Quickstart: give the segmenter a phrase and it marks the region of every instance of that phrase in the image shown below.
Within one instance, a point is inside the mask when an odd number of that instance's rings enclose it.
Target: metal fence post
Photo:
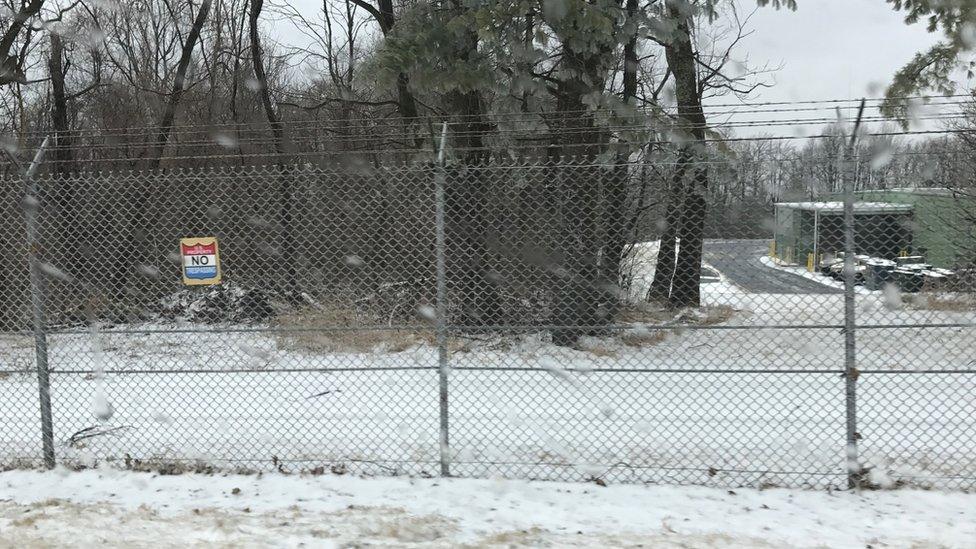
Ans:
[[[859,460],[857,422],[857,385],[858,371],[856,367],[856,351],[855,286],[856,270],[855,255],[856,251],[855,240],[854,189],[855,146],[865,104],[862,100],[845,154],[843,170],[844,237],[844,326],[845,344],[844,348],[846,436],[845,461],[847,469],[848,487],[853,489],[859,486],[862,472]]]
[[[450,476],[449,415],[449,362],[447,344],[447,333],[446,302],[447,298],[446,269],[445,201],[445,146],[447,137],[448,123],[443,122],[435,173],[435,192],[436,210],[435,217],[436,249],[436,344],[438,351],[439,391],[439,439],[441,476]]]
[[[46,335],[45,302],[46,285],[40,265],[40,254],[41,243],[37,219],[40,204],[39,189],[34,177],[42,161],[49,140],[46,136],[25,173],[25,198],[24,207],[27,238],[33,332],[35,345],[36,366],[39,391],[43,454],[45,466],[52,469],[55,465],[55,461],[48,363],[48,351]]]

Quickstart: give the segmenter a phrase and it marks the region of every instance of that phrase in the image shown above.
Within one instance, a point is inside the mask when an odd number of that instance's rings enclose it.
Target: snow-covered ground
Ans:
[[[845,288],[844,282],[824,275],[818,272],[810,272],[805,266],[783,263],[778,260],[768,256],[762,256],[759,261],[767,267],[781,270],[789,272],[795,275],[818,283],[825,286],[842,290]],[[871,291],[863,286],[855,286],[855,294],[870,295]]]
[[[466,340],[452,352],[450,391],[451,452],[456,475],[564,480],[655,481],[727,485],[843,486],[846,482],[842,314],[842,295],[749,294],[723,280],[702,286],[705,307],[731,309],[734,313],[715,329],[634,327],[632,342],[594,337],[579,349],[556,348],[539,336]],[[223,469],[300,470],[321,467],[375,474],[435,474],[439,468],[437,351],[422,340],[396,349],[380,345],[372,351],[324,352],[302,347],[279,333],[182,333],[199,325],[143,325],[144,333],[102,332],[97,347],[88,333],[50,337],[56,450],[60,460],[86,465],[110,461],[138,466],[215,464]],[[877,293],[857,296],[859,322],[908,327],[875,327],[858,330],[858,415],[862,457],[878,484],[972,487],[976,481],[976,376],[971,372],[976,351],[972,328],[944,325],[973,322],[972,310],[929,310]],[[36,381],[29,372],[0,375],[0,451],[8,463],[37,460],[40,452]],[[0,345],[0,371],[28,370],[33,352],[29,338],[8,337]],[[115,413],[103,423],[93,414],[101,383]],[[648,281],[650,259],[644,258],[635,279]],[[91,373],[104,369],[104,383]]]
[[[485,479],[360,478],[348,475],[286,476],[278,474],[242,476],[185,475],[167,476],[109,470],[70,472],[62,469],[51,472],[15,471],[0,473],[0,547],[80,546],[85,547],[375,547],[501,547],[524,546],[573,547],[931,547],[970,548],[976,538],[976,494],[905,490],[853,493],[771,489],[766,490],[693,487],[574,484]]]

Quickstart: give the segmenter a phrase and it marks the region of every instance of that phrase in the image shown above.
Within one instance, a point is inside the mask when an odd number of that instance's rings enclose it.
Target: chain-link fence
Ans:
[[[4,464],[111,462],[134,468],[322,471],[385,474],[488,476],[618,482],[673,482],[726,485],[846,486],[850,483],[976,487],[976,301],[964,215],[953,226],[939,221],[922,190],[844,197],[751,206],[725,204],[674,165],[590,158],[477,163],[289,165],[37,176],[26,189],[19,178],[3,182],[0,374],[0,455]],[[180,238],[216,237],[223,283],[215,286],[183,286]]]

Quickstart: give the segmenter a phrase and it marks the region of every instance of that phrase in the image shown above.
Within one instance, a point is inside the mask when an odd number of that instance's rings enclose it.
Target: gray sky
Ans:
[[[909,26],[903,23],[903,14],[894,11],[882,0],[799,0],[798,12],[778,11],[766,8],[759,10],[750,22],[755,33],[746,39],[742,49],[748,51],[753,62],[769,61],[774,65],[783,63],[783,68],[775,75],[776,87],[758,92],[755,101],[805,100],[858,97],[865,95],[877,97],[896,71],[917,52],[926,48],[938,40],[939,35],[928,33],[921,24]]]

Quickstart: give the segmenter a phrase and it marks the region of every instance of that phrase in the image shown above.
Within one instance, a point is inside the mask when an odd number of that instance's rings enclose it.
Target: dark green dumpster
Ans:
[[[872,258],[865,261],[866,268],[865,273],[865,286],[870,290],[881,290],[892,278],[892,271],[896,268],[896,263],[891,260],[876,258]]]

